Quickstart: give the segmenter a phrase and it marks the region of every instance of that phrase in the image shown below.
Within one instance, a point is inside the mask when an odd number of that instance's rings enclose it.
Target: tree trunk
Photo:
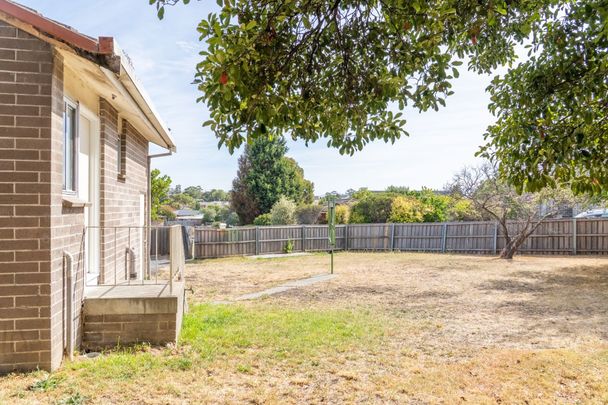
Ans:
[[[517,251],[517,248],[513,242],[511,242],[504,247],[501,252],[499,258],[504,259],[511,260],[514,256]]]
[[[499,257],[503,259],[512,259],[518,250],[525,242],[528,238],[538,227],[546,218],[545,216],[535,223],[528,221],[523,229],[512,239],[506,238],[506,244],[501,252]]]
[[[521,232],[514,238],[510,242],[506,244],[505,248],[501,251],[500,258],[507,259],[512,259],[518,250],[524,243],[528,237],[532,232]]]
[[[530,231],[528,230],[529,224],[526,224],[525,228],[518,234],[513,238],[507,242],[500,255],[500,258],[509,260],[512,259],[518,250],[524,243],[529,236],[534,230],[538,226],[534,226]]]

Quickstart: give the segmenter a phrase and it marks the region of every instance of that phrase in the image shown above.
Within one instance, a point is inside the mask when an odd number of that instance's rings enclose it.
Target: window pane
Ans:
[[[75,164],[76,142],[76,109],[70,105],[66,104],[64,116],[64,157],[63,161],[64,169],[63,171],[64,185],[63,189],[67,191],[75,191]]]

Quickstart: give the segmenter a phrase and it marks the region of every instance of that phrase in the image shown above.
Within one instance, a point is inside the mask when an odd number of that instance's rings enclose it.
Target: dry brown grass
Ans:
[[[316,308],[365,306],[392,317],[436,324],[436,330],[423,336],[424,346],[437,343],[441,347],[454,343],[475,347],[487,345],[517,348],[557,348],[592,340],[608,341],[608,259],[587,257],[519,257],[511,261],[487,257],[447,255],[409,254],[348,253],[336,255],[336,273],[339,277],[331,281],[277,295],[266,300],[288,306],[303,306]],[[328,259],[326,255],[312,255],[303,257],[272,259],[235,258],[202,262],[189,268],[188,279],[195,291],[195,300],[230,300],[240,295],[269,288],[292,280],[328,272]]]
[[[510,262],[487,257],[417,254],[346,253],[336,255],[337,279],[243,304],[243,310],[258,314],[279,309],[297,311],[303,308],[320,314],[343,310],[373,318],[379,339],[357,340],[347,349],[329,347],[320,349],[317,355],[268,356],[266,347],[247,346],[182,368],[172,366],[174,357],[196,359],[197,354],[186,347],[173,354],[159,352],[146,353],[152,360],[136,365],[126,379],[100,378],[99,370],[107,366],[66,369],[57,375],[63,379],[55,389],[40,393],[27,392],[28,385],[42,377],[38,373],[0,378],[0,403],[52,402],[78,392],[97,403],[417,403],[608,403],[608,260],[599,258],[539,257],[519,257]],[[193,302],[230,300],[239,295],[272,287],[288,281],[326,272],[329,258],[323,254],[301,257],[270,259],[233,258],[200,262],[189,266],[187,276],[195,291]]]

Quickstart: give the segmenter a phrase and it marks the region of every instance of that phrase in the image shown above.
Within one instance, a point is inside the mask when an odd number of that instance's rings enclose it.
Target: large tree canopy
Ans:
[[[513,44],[527,36],[537,15],[539,1],[415,0],[220,0],[220,11],[209,15],[200,22],[198,30],[207,47],[198,66],[197,82],[213,118],[207,123],[219,138],[220,145],[226,145],[231,152],[249,138],[264,136],[271,130],[277,134],[289,133],[293,138],[313,142],[322,138],[344,153],[352,153],[374,139],[393,141],[406,133],[402,114],[390,112],[391,102],[403,109],[408,104],[420,110],[437,109],[451,93],[451,80],[458,75],[457,68],[463,58],[470,57],[470,68],[486,71],[514,59]],[[175,4],[177,0],[152,0],[164,15],[164,5]]]
[[[570,183],[575,192],[601,192],[608,184],[608,24],[608,3],[603,0],[586,0],[565,3],[553,8],[537,25],[537,33],[530,48],[530,58],[509,71],[504,77],[496,77],[489,89],[492,97],[490,108],[498,117],[497,123],[489,128],[486,137],[489,142],[482,152],[488,157],[495,157],[500,163],[500,172],[521,190],[535,191],[556,181]]]
[[[406,105],[422,111],[444,106],[461,61],[469,61],[469,69],[489,73],[498,66],[511,64],[515,59],[514,46],[527,43],[531,48],[530,58],[514,67],[503,78],[496,78],[491,87],[492,103],[490,108],[499,121],[486,132],[487,143],[480,153],[499,160],[500,173],[520,189],[537,190],[555,182],[570,182],[575,191],[597,191],[608,183],[606,139],[607,7],[603,0],[373,0],[218,0],[218,12],[210,14],[199,23],[198,30],[207,47],[198,66],[197,81],[212,118],[207,123],[219,139],[231,152],[248,139],[267,136],[270,131],[311,142],[322,139],[343,153],[353,153],[372,140],[393,141],[406,134],[403,112]],[[179,0],[152,0],[162,17],[166,6]]]

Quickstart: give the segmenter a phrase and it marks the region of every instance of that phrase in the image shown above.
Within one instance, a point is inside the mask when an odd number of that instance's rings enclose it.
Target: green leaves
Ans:
[[[233,182],[232,205],[239,217],[242,224],[249,224],[261,214],[268,213],[277,201],[283,196],[297,203],[311,203],[314,197],[313,184],[304,178],[304,173],[295,160],[284,155],[287,151],[285,138],[278,136],[268,136],[251,141],[246,147],[245,151],[239,159],[239,170]]]
[[[170,177],[166,175],[161,176],[161,172],[157,169],[153,169],[151,172],[151,216],[154,221],[160,219],[162,205],[166,202],[168,195],[170,187],[172,181]]]
[[[265,137],[270,132],[309,142],[323,141],[344,154],[352,154],[374,141],[394,142],[407,134],[405,116],[394,114],[393,105],[402,110],[409,105],[421,111],[440,109],[452,93],[450,84],[460,73],[456,68],[466,56],[471,60],[470,68],[485,71],[514,59],[513,43],[522,39],[519,30],[542,4],[510,5],[508,12],[504,3],[493,18],[498,24],[491,27],[487,21],[488,8],[470,0],[418,0],[409,4],[398,0],[337,2],[328,0],[298,1],[235,0],[218,2],[219,9],[202,20],[197,29],[208,47],[197,67],[196,82],[211,116],[205,124],[214,131],[220,145],[232,152],[250,139]],[[479,44],[472,46],[470,32],[474,32]],[[230,79],[225,83],[218,83],[224,71]],[[460,59],[452,62],[454,54]]]
[[[490,111],[496,115],[497,122],[488,128],[480,154],[500,162],[499,173],[520,189],[534,190],[558,182],[568,182],[577,190],[598,192],[608,184],[607,73],[608,25],[606,3],[599,0],[572,2],[541,0],[522,2],[459,0],[354,0],[344,1],[324,0],[226,0],[217,2],[218,10],[202,19],[197,29],[207,47],[197,68],[195,80],[202,95],[199,100],[210,110],[210,119],[204,123],[218,137],[218,145],[232,151],[256,139],[284,135],[310,143],[321,141],[345,154],[352,154],[374,141],[393,142],[406,135],[406,115],[395,114],[395,109],[437,110],[449,102],[452,82],[460,76],[459,66],[466,57],[469,70],[488,73],[500,66],[515,63],[514,46],[526,44],[530,53],[529,59],[515,66],[503,77],[496,78],[488,90],[491,96]],[[162,19],[164,7],[180,0],[153,0]]]
[[[585,1],[567,6],[563,5],[545,15],[534,27],[536,41],[531,48],[532,57],[509,71],[505,76],[494,80],[489,88],[492,102],[490,109],[497,117],[497,122],[488,128],[486,135],[487,144],[479,151],[481,155],[494,158],[498,162],[501,175],[522,190],[535,191],[547,186],[554,187],[556,182],[570,184],[573,191],[580,193],[601,193],[608,185],[608,124],[606,120],[608,105],[608,86],[605,79],[608,73],[607,40],[602,34],[607,10],[605,2]]]

